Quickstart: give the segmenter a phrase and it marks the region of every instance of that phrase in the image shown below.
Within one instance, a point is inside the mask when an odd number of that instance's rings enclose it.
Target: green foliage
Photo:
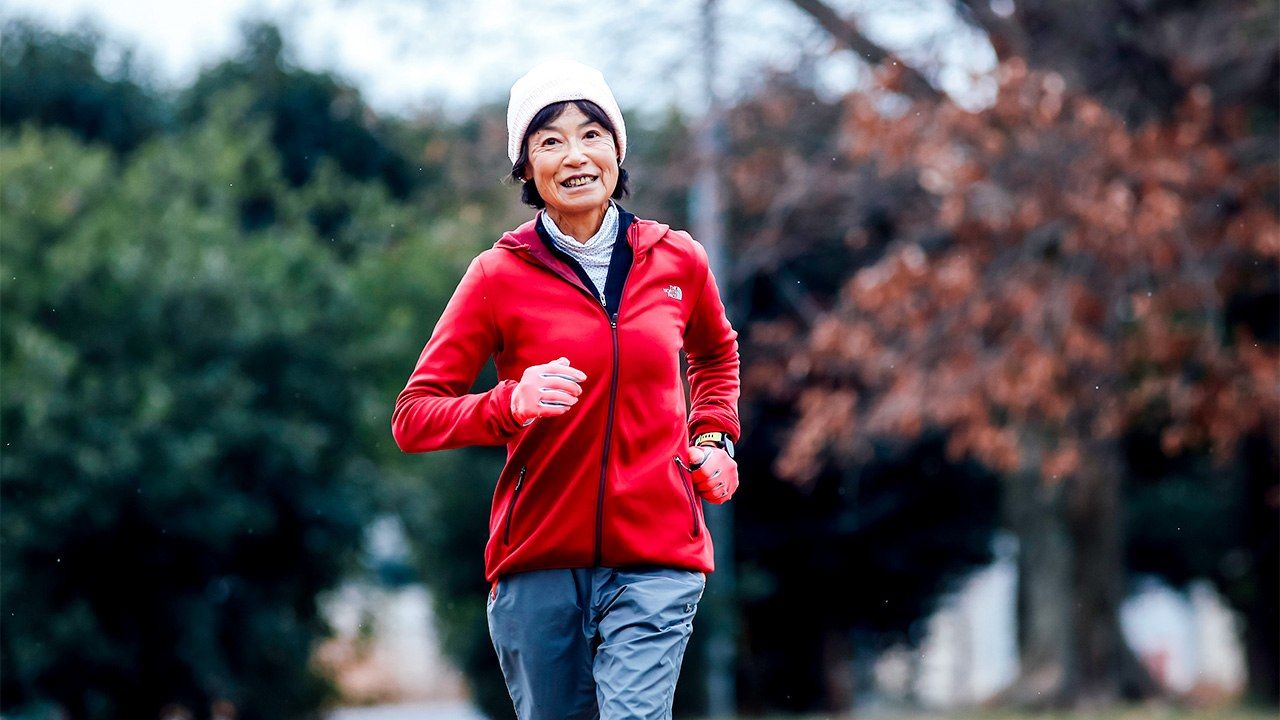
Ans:
[[[634,122],[628,126],[629,148],[625,164],[630,174],[630,184],[634,195],[622,201],[627,208],[642,217],[657,219],[676,228],[689,229],[689,194],[696,175],[695,156],[692,150],[692,131],[685,118],[674,110],[662,116],[658,124],[650,126]]]
[[[164,703],[178,702],[198,711],[219,697],[232,701],[244,718],[304,717],[334,698],[334,686],[310,661],[313,647],[329,633],[317,611],[315,596],[356,570],[362,529],[376,512],[399,508],[423,552],[449,655],[475,678],[482,706],[500,714],[510,706],[486,633],[481,549],[490,490],[465,479],[497,476],[491,450],[407,458],[394,445],[389,432],[392,403],[466,263],[510,224],[511,193],[491,182],[502,174],[501,151],[479,157],[467,127],[369,123],[358,95],[332,77],[284,68],[277,32],[250,27],[247,55],[209,70],[184,97],[190,112],[167,136],[150,126],[127,141],[102,133],[56,102],[36,101],[59,86],[78,101],[100,97],[106,118],[158,110],[142,87],[103,79],[96,67],[97,37],[61,36],[25,26],[6,39],[4,106],[29,124],[7,121],[0,152],[3,170],[0,340],[3,528],[0,532],[0,603],[5,609],[0,705],[14,716],[153,717]],[[429,176],[464,160],[471,180],[448,192],[432,191]],[[483,459],[485,472],[454,476],[473,453]],[[407,148],[433,148],[410,174]],[[66,132],[131,152],[122,156],[82,143]],[[460,201],[458,194],[482,180],[489,187]],[[393,197],[413,189],[413,204]]]
[[[315,73],[288,66],[284,43],[278,28],[270,24],[248,24],[243,30],[245,47],[241,55],[204,72],[179,101],[179,113],[184,122],[194,122],[217,110],[222,93],[229,88],[248,88],[251,99],[248,116],[269,121],[272,142],[281,159],[283,175],[294,185],[306,184],[323,158],[331,158],[348,176],[365,180],[379,179],[397,198],[404,198],[417,186],[440,178],[433,173],[411,172],[406,153],[391,145],[384,124],[375,120],[356,89],[327,73]]]
[[[126,51],[111,76],[104,76],[97,66],[104,51],[102,38],[94,32],[56,33],[22,20],[9,20],[3,28],[4,42],[0,50],[0,125],[13,126],[29,121],[39,124],[65,127],[87,141],[104,143],[121,152],[130,150],[162,130],[166,123],[165,103],[134,73],[130,54]]]
[[[5,380],[0,421],[5,447],[0,473],[5,519],[1,530],[0,603],[5,609],[3,700],[6,711],[53,699],[77,717],[153,717],[162,703],[179,702],[198,708],[219,697],[233,701],[245,718],[303,717],[333,696],[332,686],[309,662],[313,644],[327,632],[314,599],[351,570],[364,526],[378,501],[378,472],[367,442],[370,407],[387,398],[376,377],[361,374],[367,328],[380,314],[356,292],[342,253],[313,234],[307,214],[311,193],[289,189],[263,126],[243,124],[232,96],[220,111],[189,131],[147,143],[125,162],[57,131],[25,130],[0,145],[4,323],[0,328],[0,362]],[[397,218],[384,193],[347,182],[357,209],[352,227]],[[246,206],[271,206],[271,223],[246,220]]]
[[[434,224],[431,236],[389,246],[385,252],[365,256],[351,276],[357,293],[380,311],[379,322],[364,328],[364,362],[369,374],[390,378],[375,407],[368,412],[380,419],[368,428],[364,443],[390,449],[383,463],[390,506],[406,528],[419,578],[431,591],[443,653],[466,674],[475,703],[492,718],[511,717],[512,707],[489,636],[485,611],[484,551],[493,489],[504,459],[501,448],[472,448],[422,455],[404,455],[395,447],[390,434],[390,416],[395,396],[404,384],[439,315],[471,258],[501,233],[493,219],[476,217],[463,205],[460,218],[445,218]],[[476,381],[476,390],[492,387],[497,378],[491,362]]]

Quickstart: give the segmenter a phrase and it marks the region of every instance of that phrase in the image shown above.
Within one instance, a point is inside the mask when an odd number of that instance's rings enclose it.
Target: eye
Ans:
[[[592,138],[600,136],[601,133],[598,131],[593,129],[587,131],[586,136],[588,138]]]
[[[558,142],[557,138],[550,137],[544,139],[541,144],[545,146],[551,143]]]

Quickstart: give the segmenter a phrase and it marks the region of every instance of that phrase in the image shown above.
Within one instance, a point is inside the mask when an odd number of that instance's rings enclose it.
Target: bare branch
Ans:
[[[1026,37],[1020,26],[1011,20],[996,13],[991,9],[990,0],[954,0],[958,15],[961,19],[985,33],[999,60],[1004,60],[1013,56],[1025,56]]]
[[[887,60],[897,65],[901,76],[903,93],[916,98],[934,100],[941,100],[942,94],[919,71],[903,62],[897,55],[867,38],[851,20],[844,19],[832,8],[820,0],[791,0],[792,4],[810,16],[839,43],[858,54],[871,65],[878,65]]]

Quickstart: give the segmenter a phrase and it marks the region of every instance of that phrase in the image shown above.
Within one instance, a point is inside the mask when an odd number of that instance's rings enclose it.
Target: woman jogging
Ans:
[[[727,502],[738,486],[732,443],[740,436],[738,338],[727,317],[704,249],[686,233],[632,215],[614,201],[627,195],[626,128],[614,96],[599,71],[574,62],[539,65],[513,84],[508,112],[508,153],[525,202],[541,211],[473,260],[438,322],[393,410],[393,434],[403,452],[424,452],[473,445],[507,445],[507,460],[494,492],[485,557],[490,635],[520,720],[669,718],[680,666],[714,553],[699,501]],[[482,366],[492,356],[500,381],[488,392],[467,394]],[[678,356],[684,349],[691,400],[686,403]]]

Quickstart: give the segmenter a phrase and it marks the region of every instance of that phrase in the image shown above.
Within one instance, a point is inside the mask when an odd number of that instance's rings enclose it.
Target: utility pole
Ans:
[[[695,237],[707,250],[711,270],[717,280],[725,306],[734,307],[728,296],[729,266],[725,243],[723,193],[720,174],[724,158],[724,135],[722,111],[715,84],[718,73],[718,39],[716,29],[716,0],[703,0],[701,11],[702,78],[706,102],[706,111],[695,137],[697,170],[690,198],[690,215]],[[736,713],[736,640],[738,633],[736,582],[734,568],[732,502],[720,505],[704,504],[705,515],[715,548],[715,572],[711,574],[704,604],[699,616],[711,619],[708,645],[707,698],[710,718],[729,717]]]

